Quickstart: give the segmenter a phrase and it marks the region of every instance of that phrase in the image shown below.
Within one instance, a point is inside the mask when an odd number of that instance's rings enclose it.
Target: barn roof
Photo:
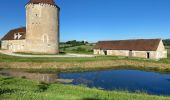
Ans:
[[[13,29],[8,32],[1,40],[22,40],[25,39],[26,35],[26,27],[22,27],[14,29]],[[15,35],[16,33],[20,33],[18,34],[22,36],[21,37],[16,39],[15,39]]]
[[[55,0],[31,0],[27,3],[30,4],[30,3],[37,4],[41,3],[53,5],[59,8],[54,1]]]
[[[162,39],[138,39],[134,40],[124,40],[108,41],[100,41],[95,45],[94,49],[99,49],[114,50],[129,50],[144,51],[156,51],[158,47],[161,40]]]

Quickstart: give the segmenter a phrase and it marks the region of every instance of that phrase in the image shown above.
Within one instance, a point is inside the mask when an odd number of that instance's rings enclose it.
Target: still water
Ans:
[[[155,72],[148,72],[137,70],[108,70],[104,71],[88,72],[65,73],[56,73],[58,74],[50,73],[31,73],[18,71],[10,70],[1,70],[0,73],[1,75],[18,77],[27,78],[32,80],[36,80],[48,82],[50,83],[59,82],[66,84],[80,85],[81,84],[85,85],[89,87],[95,87],[100,89],[109,90],[127,90],[131,92],[136,92],[140,91],[141,92],[145,92],[149,94],[164,95],[170,95],[170,74],[162,74]]]
[[[72,83],[70,83],[76,85],[80,84],[84,84],[88,86],[89,87],[94,87],[103,89],[108,90],[127,90],[132,92],[143,91],[141,92],[146,92],[149,94],[166,95],[170,95],[170,74],[162,74],[154,72],[148,72],[137,70],[109,70],[107,71],[88,72],[76,73],[60,73],[59,76],[60,78],[67,79],[74,79]]]

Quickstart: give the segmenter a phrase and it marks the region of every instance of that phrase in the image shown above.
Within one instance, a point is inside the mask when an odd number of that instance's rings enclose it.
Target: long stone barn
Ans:
[[[161,39],[137,39],[135,40],[124,40],[108,41],[100,41],[95,45],[94,50],[94,54],[97,55],[109,55],[118,56],[135,57],[151,59],[156,59],[167,58],[167,50],[165,48],[163,43]]]

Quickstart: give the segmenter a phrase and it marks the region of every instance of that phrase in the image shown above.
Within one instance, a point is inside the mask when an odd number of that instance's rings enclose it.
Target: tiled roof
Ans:
[[[21,28],[14,29],[9,31],[1,40],[21,40],[25,39],[26,35],[26,28],[24,27],[19,27]],[[20,35],[18,39],[17,36],[18,35]],[[19,33],[20,34],[18,34],[18,33]]]
[[[125,40],[109,41],[100,41],[95,45],[94,49],[99,49],[114,50],[129,50],[144,51],[156,51],[158,47],[161,40],[162,39],[139,39],[135,40]]]
[[[53,5],[59,8],[54,1],[55,0],[31,0],[27,3],[29,4],[30,3],[37,4],[41,3]]]

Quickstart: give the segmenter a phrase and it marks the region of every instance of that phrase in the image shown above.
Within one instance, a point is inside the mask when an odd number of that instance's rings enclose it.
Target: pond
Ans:
[[[148,72],[137,70],[110,70],[102,71],[90,72],[86,72],[66,73],[59,73],[55,74],[47,73],[35,73],[21,72],[9,70],[1,70],[0,73],[1,74],[9,76],[22,77],[28,78],[29,79],[42,81],[51,82],[61,82],[65,84],[69,84],[78,85],[82,84],[87,86],[90,87],[95,87],[100,89],[109,90],[126,90],[132,92],[145,92],[149,94],[164,95],[170,95],[170,74],[162,74],[155,72]]]

